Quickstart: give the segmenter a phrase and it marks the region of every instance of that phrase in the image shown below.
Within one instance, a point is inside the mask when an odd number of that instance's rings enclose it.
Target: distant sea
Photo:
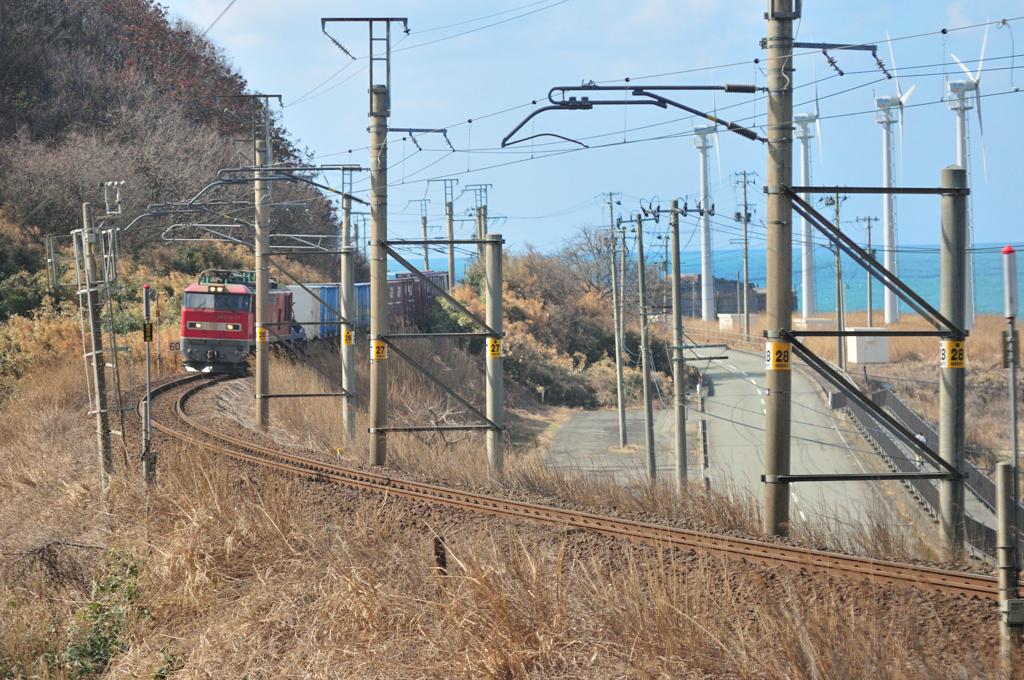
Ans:
[[[976,244],[973,251],[976,313],[1001,313],[1003,308],[1002,249],[1005,244]],[[898,255],[897,275],[935,307],[939,307],[940,254],[938,246],[907,246]],[[816,308],[822,312],[835,312],[835,287],[834,254],[822,246],[815,251]],[[842,261],[842,272],[846,295],[846,305],[849,310],[866,310],[867,273],[844,255]],[[735,279],[738,273],[742,277],[742,250],[720,250],[714,253],[714,271],[717,278]],[[766,249],[749,249],[749,281],[759,287],[764,287],[766,279]],[[682,273],[700,273],[700,251],[686,251],[681,254]],[[802,294],[801,286],[802,272],[799,247],[794,247],[793,268],[793,287],[797,292],[799,306]],[[873,307],[883,309],[883,286],[873,280]],[[443,270],[447,269],[447,258],[443,254],[431,255],[431,269]],[[460,279],[474,258],[456,257],[456,274]],[[1018,264],[1019,287],[1024,291],[1024,253]],[[407,257],[413,266],[423,266],[422,258]],[[656,251],[649,261],[651,265],[661,262]],[[389,262],[389,271],[395,272],[401,270],[397,264]],[[1018,251],[1024,251],[1024,244],[1014,243]],[[902,301],[900,311],[911,311]]]
[[[973,250],[975,308],[978,314],[1003,313],[1003,269],[1001,249],[1007,244],[976,244]],[[897,275],[937,309],[940,304],[940,257],[939,246],[907,246],[897,257]],[[835,255],[826,248],[816,248],[815,257],[816,307],[819,312],[835,311]],[[842,278],[845,289],[847,310],[865,310],[867,306],[867,272],[844,255],[841,262]],[[735,278],[738,271],[742,277],[742,250],[717,252],[714,257],[715,276],[719,278]],[[749,264],[749,280],[761,288],[766,283],[766,249],[751,249],[748,254]],[[793,269],[793,288],[797,291],[798,307],[802,298],[802,266],[799,248],[794,246]],[[699,271],[700,252],[688,252],[681,255],[682,271]],[[873,308],[884,309],[883,287],[877,280],[872,280]],[[1018,256],[1018,286],[1024,291],[1024,256]],[[901,312],[913,311],[900,301]],[[1018,252],[1024,250],[1024,244],[1013,243]]]

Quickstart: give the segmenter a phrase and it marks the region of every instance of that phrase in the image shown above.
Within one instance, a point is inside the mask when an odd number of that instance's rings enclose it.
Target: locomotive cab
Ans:
[[[189,285],[183,292],[181,326],[181,350],[187,370],[208,373],[242,373],[246,370],[248,357],[255,349],[255,277],[253,272],[206,271],[201,275],[199,283]],[[275,288],[273,283],[270,295],[270,320],[275,323],[269,326],[271,342],[282,336],[288,340],[289,328],[287,323],[279,323],[291,319],[291,294],[287,290]]]

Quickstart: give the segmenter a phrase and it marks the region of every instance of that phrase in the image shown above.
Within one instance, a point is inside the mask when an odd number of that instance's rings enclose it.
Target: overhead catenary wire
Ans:
[[[950,32],[969,30],[995,24],[1009,26],[1009,22],[1021,21],[1024,17],[1015,17],[999,20],[935,31],[919,33],[891,38],[882,39],[857,44],[864,45],[885,42],[895,42],[937,35],[944,35]],[[602,84],[623,82],[675,75],[694,73],[745,65],[760,62],[759,58],[726,64],[712,64],[708,66],[672,72],[628,78],[595,81],[595,84]],[[445,128],[451,128],[467,124],[474,120],[482,120],[535,105],[537,100],[535,99],[529,102],[509,107],[490,113],[476,116],[446,125]],[[808,86],[816,82],[820,83],[839,76],[834,73],[828,76],[796,85],[794,89]],[[733,107],[749,105],[752,101],[748,99],[743,102],[722,107],[721,110],[726,110]],[[346,153],[345,151],[317,155],[313,158],[323,158]],[[794,54],[794,57],[813,55],[818,54],[817,49],[806,52]],[[901,71],[910,70],[919,67],[912,65],[901,67]],[[756,107],[754,115],[737,121],[741,122],[747,120],[756,119]],[[878,73],[874,70],[850,73]],[[653,124],[658,125],[669,124],[667,122]],[[990,60],[998,59],[1003,57],[991,57]],[[808,102],[794,106],[805,106]],[[751,98],[754,99],[764,99],[764,97]],[[677,119],[678,120],[688,119],[693,117]],[[608,134],[619,134],[617,132]],[[632,142],[637,140],[626,140]],[[942,73],[936,75],[946,75]]]

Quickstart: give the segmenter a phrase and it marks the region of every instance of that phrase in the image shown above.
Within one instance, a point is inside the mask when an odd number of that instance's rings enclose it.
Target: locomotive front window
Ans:
[[[183,308],[238,312],[246,312],[251,311],[251,304],[252,296],[243,294],[219,294],[196,292],[185,292],[183,300]]]

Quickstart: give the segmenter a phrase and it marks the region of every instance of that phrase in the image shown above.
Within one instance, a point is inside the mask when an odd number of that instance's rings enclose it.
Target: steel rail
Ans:
[[[350,468],[277,451],[221,434],[191,419],[184,411],[189,397],[217,381],[208,381],[183,393],[175,404],[175,412],[180,422],[214,441],[184,433],[167,424],[153,420],[153,427],[184,442],[209,448],[234,459],[289,473],[346,486],[489,515],[566,527],[662,548],[672,548],[772,566],[785,566],[794,570],[802,569],[877,584],[888,584],[991,600],[998,600],[997,577],[851,556],[804,548],[701,532],[534,504],[391,477],[385,474]],[[168,383],[153,391],[153,395],[162,394],[201,376],[189,376],[184,379]]]

